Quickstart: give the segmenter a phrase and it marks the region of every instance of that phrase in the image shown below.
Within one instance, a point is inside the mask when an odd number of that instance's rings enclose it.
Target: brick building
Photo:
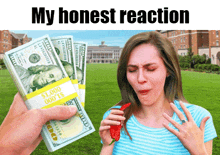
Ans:
[[[11,33],[7,30],[3,30],[5,31],[0,31],[0,59],[2,59],[4,55],[4,53],[12,49],[12,38]]]
[[[172,43],[173,44],[175,49],[179,55],[186,55],[188,51],[188,48],[192,47],[192,51],[194,54],[198,54],[205,51],[201,49],[205,49],[209,47],[209,31],[207,30],[163,30],[165,31],[160,31],[160,33],[168,38]],[[204,53],[208,56],[209,55],[207,51]]]
[[[220,46],[219,41],[220,43],[220,37],[219,35],[220,31],[218,30],[158,30],[158,32],[159,32],[166,37],[171,41],[176,51],[179,55],[186,55],[188,51],[188,48],[191,48],[194,55],[201,55],[205,54],[207,57],[211,58],[211,63],[220,65]]]
[[[1,30],[0,33],[0,59],[2,59],[4,55],[4,53],[10,50],[26,43],[32,40],[30,39],[32,38],[27,38],[29,37],[25,34],[18,34],[11,32],[8,30]]]
[[[123,49],[118,46],[109,46],[105,45],[105,42],[103,41],[102,40],[101,45],[97,46],[88,46],[87,49],[87,62],[90,63],[116,63],[119,59],[121,52],[121,50]]]
[[[220,43],[219,45],[220,41],[220,30],[210,30],[209,33],[209,57],[210,57],[213,64],[218,64],[220,67]]]

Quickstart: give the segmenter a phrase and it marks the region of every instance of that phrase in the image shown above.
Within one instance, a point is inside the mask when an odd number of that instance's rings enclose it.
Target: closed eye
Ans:
[[[146,70],[151,71],[153,71],[157,69],[155,68],[149,68]]]
[[[137,71],[137,67],[127,67],[127,71],[131,73]]]
[[[132,73],[133,72],[138,71],[135,69],[136,70],[128,69],[128,72]]]
[[[156,67],[153,63],[152,65],[147,65],[146,64],[145,69],[147,69],[147,71],[153,71],[157,69],[157,65]]]

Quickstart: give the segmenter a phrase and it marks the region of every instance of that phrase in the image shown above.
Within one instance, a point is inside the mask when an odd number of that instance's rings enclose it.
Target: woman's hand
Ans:
[[[165,128],[166,128],[175,135],[177,136],[187,150],[193,155],[200,154],[198,155],[206,154],[208,154],[207,153],[204,142],[204,135],[205,125],[206,121],[211,117],[208,116],[203,118],[201,122],[200,127],[198,127],[194,121],[192,116],[188,109],[186,108],[184,104],[180,101],[180,105],[182,108],[187,118],[187,121],[186,119],[182,112],[172,103],[170,104],[172,108],[176,113],[182,122],[182,125],[174,121],[171,117],[164,113],[163,116],[179,130],[179,131],[176,130],[170,127],[166,124],[163,124]]]
[[[77,107],[63,106],[56,106],[51,108],[45,109],[36,109],[28,110],[24,102],[19,93],[17,93],[14,98],[13,102],[8,113],[0,127],[0,154],[3,155],[5,154],[10,155],[22,155],[31,154],[34,150],[39,144],[41,142],[42,138],[40,134],[42,127],[47,121],[52,120],[62,120],[67,119],[73,116],[77,111]]]
[[[125,117],[121,115],[125,114],[124,113],[123,111],[115,109],[112,109],[110,113],[105,119],[101,121],[101,124],[99,130],[99,134],[103,142],[103,146],[108,146],[112,141],[112,139],[110,135],[110,126],[113,125],[119,125],[123,122],[120,122],[125,120]]]

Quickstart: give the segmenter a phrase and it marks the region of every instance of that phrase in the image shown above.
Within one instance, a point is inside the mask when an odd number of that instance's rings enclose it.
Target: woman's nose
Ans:
[[[141,83],[146,83],[147,81],[145,74],[144,76],[144,72],[141,68],[138,72],[138,78],[137,76],[138,83],[143,84]]]

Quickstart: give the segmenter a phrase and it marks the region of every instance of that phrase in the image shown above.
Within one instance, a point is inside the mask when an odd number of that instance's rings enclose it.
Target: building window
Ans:
[[[181,43],[182,41],[182,36],[181,38]]]
[[[220,36],[219,35],[219,32],[217,30],[216,32],[216,37]]]
[[[219,46],[219,41],[216,41],[216,46]]]
[[[185,36],[184,38],[184,43],[185,41]]]

